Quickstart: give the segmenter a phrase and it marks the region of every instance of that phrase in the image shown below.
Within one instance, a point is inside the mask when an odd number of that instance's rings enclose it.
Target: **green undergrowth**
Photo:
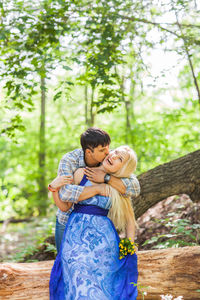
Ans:
[[[33,221],[26,223],[22,223],[14,224],[10,223],[6,228],[5,232],[0,236],[1,244],[1,254],[0,261],[6,261],[23,262],[26,257],[27,259],[26,261],[36,261],[39,259],[28,259],[28,258],[41,251],[46,252],[54,252],[55,254],[56,249],[54,245],[48,242],[48,237],[54,236],[55,226],[55,215],[53,215],[48,218],[47,217],[43,218],[38,217],[31,220]]]

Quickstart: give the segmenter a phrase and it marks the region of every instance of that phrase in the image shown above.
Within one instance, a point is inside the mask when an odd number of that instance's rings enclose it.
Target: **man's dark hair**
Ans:
[[[81,134],[80,141],[83,151],[85,152],[86,149],[88,149],[92,150],[100,145],[104,147],[105,146],[109,145],[111,141],[110,138],[110,136],[106,132],[101,129],[93,127],[89,127],[85,132]]]

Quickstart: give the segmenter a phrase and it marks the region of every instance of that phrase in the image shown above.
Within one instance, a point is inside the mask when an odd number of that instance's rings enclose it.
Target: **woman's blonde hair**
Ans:
[[[109,185],[106,185],[107,192],[109,196],[111,199],[111,204],[112,202],[111,208],[109,211],[108,217],[112,220],[116,228],[120,231],[124,231],[126,227],[127,221],[131,218],[134,222],[136,227],[138,227],[136,222],[133,208],[131,203],[131,199],[130,196],[125,196],[121,195],[118,191]],[[134,151],[128,146],[121,146],[116,149],[120,152],[129,154],[129,158],[128,159],[120,170],[114,173],[113,175],[120,178],[125,177],[127,178],[131,176],[132,173],[136,170],[137,162],[137,157]]]

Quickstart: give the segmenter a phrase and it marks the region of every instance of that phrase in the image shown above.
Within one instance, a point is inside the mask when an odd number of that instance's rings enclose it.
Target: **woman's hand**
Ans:
[[[64,175],[62,176],[58,175],[50,184],[51,188],[56,189],[58,189],[63,186],[69,184],[73,184],[73,177],[69,175]]]

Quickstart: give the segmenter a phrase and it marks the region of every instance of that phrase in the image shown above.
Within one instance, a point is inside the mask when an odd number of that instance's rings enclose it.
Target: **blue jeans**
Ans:
[[[57,251],[57,253],[59,253],[61,245],[62,240],[66,225],[60,224],[57,217],[56,216],[56,220],[55,235],[55,240]]]

